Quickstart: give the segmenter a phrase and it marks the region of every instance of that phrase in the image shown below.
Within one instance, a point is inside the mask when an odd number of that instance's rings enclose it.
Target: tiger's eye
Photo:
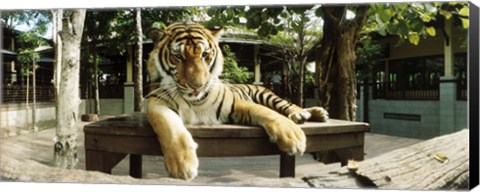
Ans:
[[[203,52],[202,55],[203,59],[204,58],[208,56],[208,52]]]
[[[175,58],[181,60],[182,58],[181,54],[172,54]]]

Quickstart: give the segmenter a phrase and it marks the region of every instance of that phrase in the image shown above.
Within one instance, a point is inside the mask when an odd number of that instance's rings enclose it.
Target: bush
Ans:
[[[223,71],[221,75],[221,79],[229,83],[244,83],[251,82],[253,78],[253,73],[248,71],[249,70],[245,67],[238,66],[236,59],[235,53],[233,53],[228,45],[226,45],[222,47],[224,55],[224,67]]]

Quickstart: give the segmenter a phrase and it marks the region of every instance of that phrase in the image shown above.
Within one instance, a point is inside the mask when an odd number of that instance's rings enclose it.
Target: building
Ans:
[[[407,42],[399,46],[395,46],[398,39],[394,37],[387,37],[378,40],[387,47],[387,54],[385,58],[381,58],[380,64],[373,69],[373,83],[361,86],[358,101],[357,120],[371,123],[371,132],[424,139],[453,132],[468,127],[467,120],[468,114],[467,105],[467,30],[449,23],[445,28],[446,36],[438,32],[435,37],[424,39],[416,46]]]

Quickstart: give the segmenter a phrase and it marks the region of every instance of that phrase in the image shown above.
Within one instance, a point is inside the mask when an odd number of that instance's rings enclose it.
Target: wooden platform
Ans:
[[[89,124],[84,126],[86,170],[95,170],[107,173],[111,173],[112,168],[128,155],[130,155],[130,175],[134,177],[141,177],[142,155],[162,155],[160,147],[155,134],[146,119],[145,115],[141,113],[136,113],[113,117]],[[275,144],[269,142],[268,136],[263,128],[257,127],[237,125],[220,125],[216,126],[187,126],[194,139],[198,143],[197,156],[202,157],[254,156],[280,154],[280,177],[295,177],[295,157],[289,156],[280,152]],[[338,150],[339,159],[344,165],[348,159],[363,160],[364,152],[364,134],[368,129],[368,123],[350,122],[330,119],[327,123],[318,123],[308,122],[301,125],[307,137],[307,147],[306,152],[313,152],[329,150]]]

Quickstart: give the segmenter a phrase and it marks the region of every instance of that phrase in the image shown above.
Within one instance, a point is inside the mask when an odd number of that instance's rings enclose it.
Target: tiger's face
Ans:
[[[200,24],[194,23],[183,22],[172,24],[162,31],[157,31],[157,36],[153,35],[153,38],[156,42],[147,65],[151,80],[155,81],[160,78],[160,86],[176,89],[182,96],[185,100],[199,100],[205,97],[211,87],[218,79],[218,77],[221,73],[223,65],[223,57],[217,41],[222,31],[214,31],[207,29]]]

